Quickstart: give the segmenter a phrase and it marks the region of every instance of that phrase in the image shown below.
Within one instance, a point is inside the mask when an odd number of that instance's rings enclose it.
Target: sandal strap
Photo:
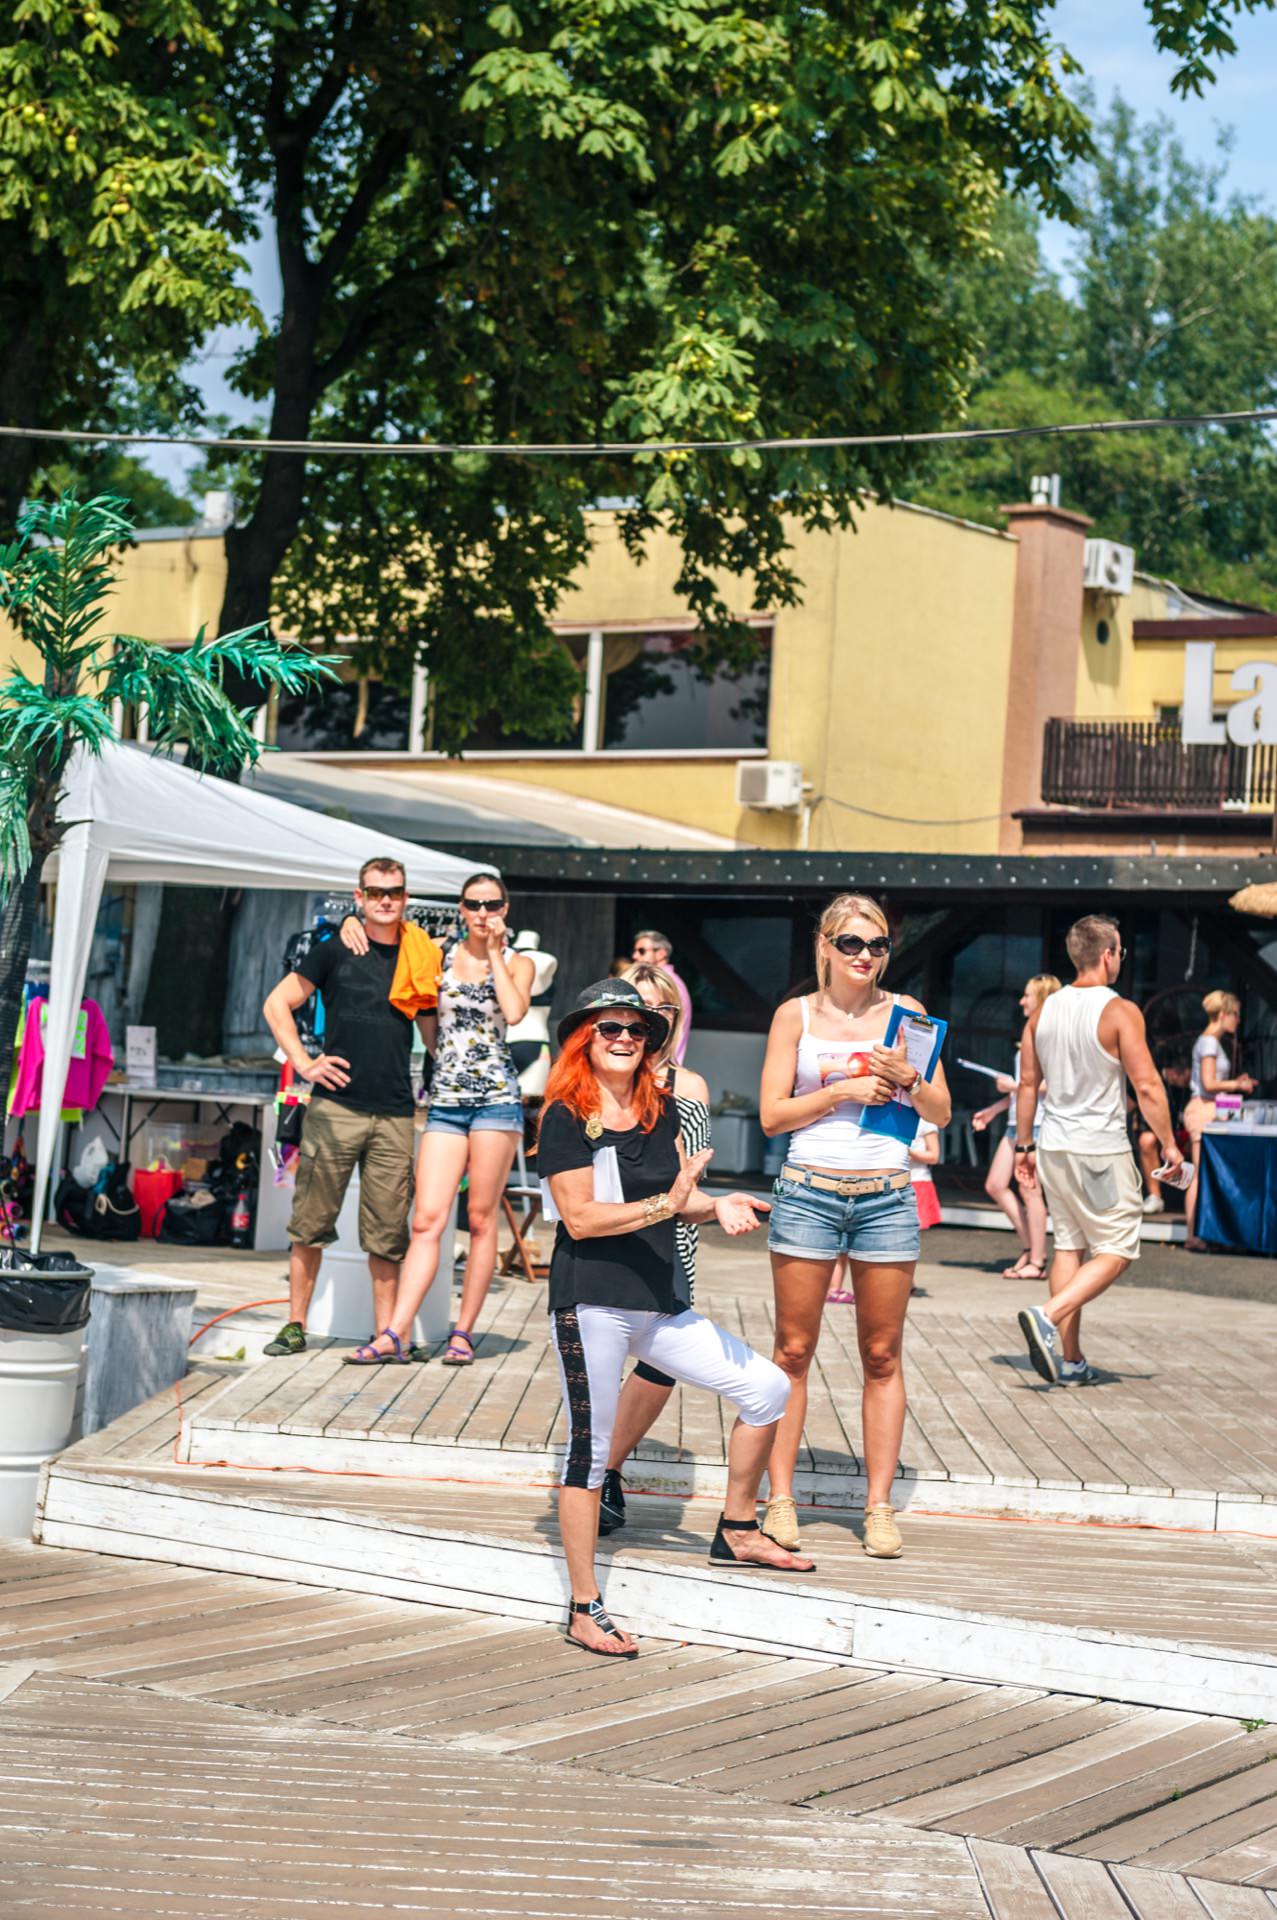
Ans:
[[[454,1329],[449,1336],[449,1346],[459,1340],[465,1341],[472,1351],[474,1351],[474,1343],[470,1334],[461,1329]]]
[[[729,1520],[724,1512],[719,1521],[720,1529],[745,1532],[756,1531],[762,1531],[756,1518],[748,1520]]]
[[[621,1630],[615,1625],[603,1605],[601,1595],[597,1595],[588,1602],[570,1602],[569,1616],[588,1616],[595,1625],[606,1635],[620,1637]]]
[[[390,1326],[381,1329],[381,1337],[387,1337],[392,1343],[394,1352],[397,1357],[402,1358],[404,1351],[403,1345],[399,1337]]]

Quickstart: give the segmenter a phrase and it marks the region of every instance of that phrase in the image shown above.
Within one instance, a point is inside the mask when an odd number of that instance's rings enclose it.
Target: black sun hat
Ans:
[[[624,980],[610,978],[590,985],[578,996],[573,1009],[560,1020],[557,1027],[558,1043],[562,1046],[570,1034],[599,1011],[624,1009],[641,1014],[647,1027],[653,1051],[664,1047],[669,1036],[670,1026],[666,1018],[647,1006],[635,986]]]

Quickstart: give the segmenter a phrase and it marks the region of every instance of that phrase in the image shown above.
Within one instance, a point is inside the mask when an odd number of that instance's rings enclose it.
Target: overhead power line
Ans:
[[[629,458],[647,454],[802,451],[1013,440],[1277,422],[1277,407],[1237,411],[1115,420],[1004,427],[971,427],[932,431],[747,439],[631,441],[560,443],[495,442],[278,440],[265,438],[46,428],[0,425],[0,437],[51,442],[183,447],[206,451],[303,453],[308,456],[340,457],[415,458],[482,454],[497,457]]]

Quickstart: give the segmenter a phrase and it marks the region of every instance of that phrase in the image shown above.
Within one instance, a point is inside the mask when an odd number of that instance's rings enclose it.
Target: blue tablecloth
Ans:
[[[1202,1135],[1196,1222],[1196,1231],[1200,1238],[1254,1252],[1277,1254],[1277,1137],[1238,1127]]]

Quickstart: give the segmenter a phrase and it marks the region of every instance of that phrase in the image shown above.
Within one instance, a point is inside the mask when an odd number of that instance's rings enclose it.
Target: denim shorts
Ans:
[[[769,1249],[778,1254],[817,1261],[832,1261],[845,1252],[854,1260],[872,1264],[905,1264],[918,1260],[920,1244],[917,1204],[912,1185],[847,1198],[781,1177],[775,1181],[769,1227]]]
[[[503,1102],[483,1105],[433,1106],[429,1109],[426,1133],[445,1133],[464,1136],[476,1131],[496,1131],[522,1134],[524,1121],[522,1103]]]

